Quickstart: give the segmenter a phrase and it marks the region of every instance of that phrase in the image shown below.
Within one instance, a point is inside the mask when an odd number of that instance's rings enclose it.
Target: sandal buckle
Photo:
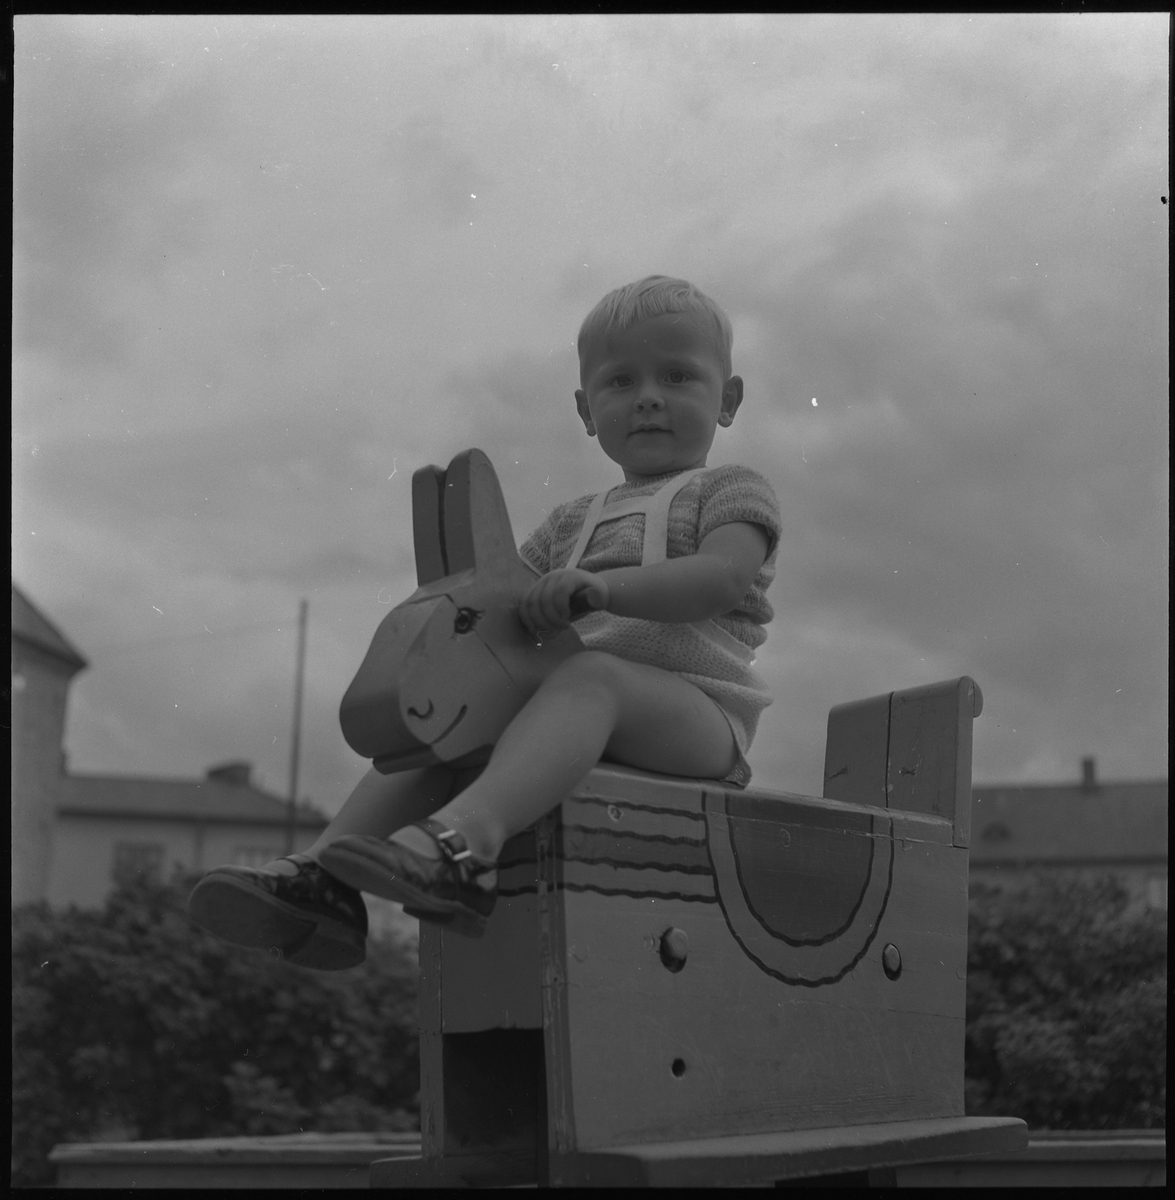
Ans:
[[[450,862],[456,863],[472,857],[472,852],[466,845],[463,837],[458,830],[446,830],[435,835],[436,840],[440,843],[443,851]],[[464,848],[458,851],[448,844],[451,839],[460,839],[460,843]]]

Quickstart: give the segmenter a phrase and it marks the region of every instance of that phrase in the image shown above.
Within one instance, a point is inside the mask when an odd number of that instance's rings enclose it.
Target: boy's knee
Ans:
[[[611,654],[602,651],[584,650],[563,661],[548,677],[548,682],[555,686],[571,686],[579,688],[595,685],[611,690],[618,685],[625,666],[624,661]]]

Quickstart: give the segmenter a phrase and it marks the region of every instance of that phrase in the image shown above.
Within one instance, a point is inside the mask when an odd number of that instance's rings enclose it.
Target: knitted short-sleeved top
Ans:
[[[585,646],[680,673],[716,700],[729,719],[741,752],[745,753],[754,734],[760,711],[772,702],[769,692],[750,665],[754,650],[766,640],[765,626],[774,615],[765,593],[774,576],[781,523],[778,502],[770,483],[759,473],[739,465],[723,465],[694,476],[674,497],[669,508],[666,553],[668,559],[696,554],[703,539],[721,525],[736,522],[756,523],[769,535],[769,553],[737,607],[712,619],[720,633],[706,637],[696,625],[650,621],[595,612],[575,622]],[[524,560],[540,574],[567,566],[593,498],[590,494],[556,507],[519,549]],[[600,520],[577,565],[592,572],[641,564],[645,517],[632,514],[611,520]],[[679,472],[619,484],[608,493],[609,504],[655,493]]]

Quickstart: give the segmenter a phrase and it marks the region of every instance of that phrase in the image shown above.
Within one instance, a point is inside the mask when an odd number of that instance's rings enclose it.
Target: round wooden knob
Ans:
[[[902,965],[901,955],[896,945],[889,943],[883,948],[882,957],[883,968],[887,977],[892,980],[896,980],[901,973]]]
[[[664,932],[660,939],[659,952],[662,963],[669,971],[676,973],[683,969],[687,959],[689,946],[687,933],[679,928],[671,927]]]

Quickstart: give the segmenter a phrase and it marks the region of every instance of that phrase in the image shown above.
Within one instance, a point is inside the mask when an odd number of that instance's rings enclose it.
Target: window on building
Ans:
[[[1148,907],[1166,912],[1168,907],[1168,879],[1164,876],[1150,878],[1147,882],[1146,894]]]
[[[983,841],[989,843],[1000,843],[1009,840],[1012,834],[1008,826],[1002,822],[991,823],[984,827],[981,836]]]
[[[129,881],[152,876],[157,878],[162,875],[165,856],[165,847],[162,843],[142,842],[121,842],[115,844],[114,853],[113,875],[116,882]]]
[[[284,852],[281,848],[274,846],[245,846],[235,848],[232,857],[232,863],[239,866],[260,867],[282,856]]]

